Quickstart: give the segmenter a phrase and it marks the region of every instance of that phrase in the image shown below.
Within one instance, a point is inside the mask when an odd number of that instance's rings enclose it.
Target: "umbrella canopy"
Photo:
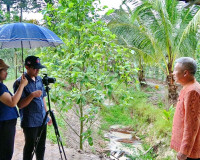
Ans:
[[[38,47],[45,47],[52,46],[54,47],[58,45],[63,43],[61,39],[54,33],[48,29],[44,27],[29,23],[13,23],[9,24],[5,24],[0,26],[0,49],[5,48],[28,48],[30,49]]]
[[[44,27],[29,23],[12,23],[8,24],[5,24],[0,26],[0,49],[7,48],[21,48],[22,50],[22,64],[23,62],[23,48],[28,48],[30,49],[40,47],[47,47],[49,46],[54,47],[58,45],[63,43],[63,42],[55,33]],[[24,71],[24,66],[23,68],[23,73]]]

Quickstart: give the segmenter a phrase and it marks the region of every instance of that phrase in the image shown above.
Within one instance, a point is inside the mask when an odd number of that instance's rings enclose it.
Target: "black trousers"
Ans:
[[[34,149],[34,147],[36,140],[37,136],[41,135],[36,151],[35,150],[36,158],[38,160],[44,160],[45,146],[46,141],[47,125],[45,125],[44,127],[43,125],[43,129],[42,133],[41,133],[42,127],[24,127],[23,130],[25,138],[25,143],[23,151],[23,160],[31,160],[32,153]]]
[[[195,159],[189,158],[185,159],[188,160],[200,160],[200,158]]]
[[[11,160],[12,158],[13,153],[14,149],[14,142],[16,130],[16,124],[17,120],[15,119],[11,120],[1,121],[0,124],[0,160]]]

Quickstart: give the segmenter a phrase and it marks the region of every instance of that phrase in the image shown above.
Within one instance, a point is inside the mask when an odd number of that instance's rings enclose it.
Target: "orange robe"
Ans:
[[[197,82],[194,83],[181,90],[178,100],[174,117],[173,124],[171,142],[171,148],[180,153],[187,155],[187,157],[192,158],[200,158],[200,84]]]

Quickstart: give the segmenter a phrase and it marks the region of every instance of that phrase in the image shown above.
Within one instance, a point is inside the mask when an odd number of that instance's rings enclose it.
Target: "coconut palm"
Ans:
[[[172,76],[173,68],[174,61],[176,57],[182,55],[182,56],[189,55],[194,57],[195,51],[197,47],[199,36],[197,28],[200,20],[200,15],[199,6],[195,6],[187,9],[183,7],[182,3],[175,0],[144,0],[133,9],[130,9],[126,4],[127,1],[125,0],[122,5],[126,5],[126,10],[121,7],[120,12],[114,12],[110,17],[112,16],[108,24],[112,31],[117,34],[119,38],[119,42],[123,42],[121,41],[124,40],[124,44],[129,46],[137,53],[139,57],[148,57],[147,59],[143,59],[145,63],[149,57],[155,57],[152,60],[156,63],[160,64],[165,64],[164,68],[160,65],[160,69],[162,69],[166,75],[168,84],[169,98],[172,102],[176,101],[177,95],[177,88],[175,84]]]
[[[104,20],[108,21],[108,26],[111,30],[113,32],[117,35],[119,44],[124,45],[132,50],[131,52],[133,56],[133,63],[139,68],[138,75],[138,79],[140,83],[141,86],[145,86],[144,65],[144,63],[151,62],[151,52],[153,49],[150,39],[149,35],[147,34],[146,33],[145,28],[144,28],[140,25],[139,21],[135,20],[133,21],[131,17],[132,13],[132,12],[128,6],[127,7],[129,11],[125,10],[124,10],[121,5],[120,9],[116,10],[115,11],[115,12],[108,16],[104,16]]]

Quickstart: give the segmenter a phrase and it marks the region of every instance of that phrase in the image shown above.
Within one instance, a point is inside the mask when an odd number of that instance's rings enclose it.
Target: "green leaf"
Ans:
[[[104,5],[103,8],[104,9],[108,8],[108,6],[106,5]]]
[[[115,11],[115,9],[111,9],[107,11],[106,14],[107,15],[109,15]]]
[[[72,8],[74,5],[74,3],[70,2],[69,4],[69,8]]]
[[[92,146],[93,146],[93,141],[92,137],[89,137],[88,140],[89,145]]]

